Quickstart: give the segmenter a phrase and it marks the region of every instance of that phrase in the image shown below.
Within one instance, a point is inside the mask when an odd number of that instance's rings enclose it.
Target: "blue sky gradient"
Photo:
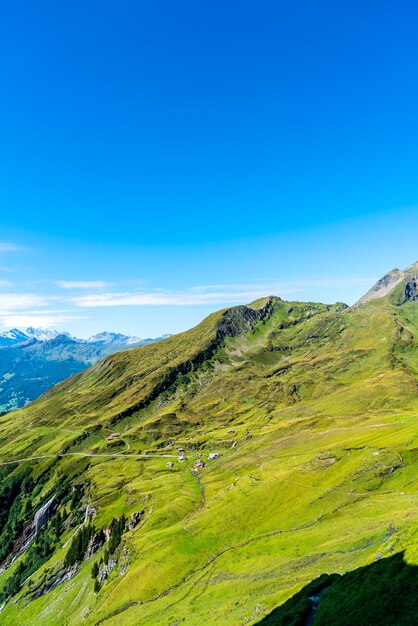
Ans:
[[[65,3],[22,0],[0,6],[0,138],[0,327],[35,325],[55,326],[84,336],[106,328],[144,336],[186,329],[212,310],[268,293],[299,299],[354,302],[381,274],[395,266],[403,267],[418,259],[418,249],[414,236],[418,199],[418,73],[417,4],[410,2],[339,2],[215,1],[208,2],[107,0]]]

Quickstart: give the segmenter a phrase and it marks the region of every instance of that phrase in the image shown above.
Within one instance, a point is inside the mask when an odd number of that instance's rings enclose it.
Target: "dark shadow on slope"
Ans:
[[[263,626],[409,626],[418,625],[418,567],[407,564],[404,560],[404,553],[399,553],[393,556],[383,559],[343,575],[324,575],[312,582],[285,603],[257,623]]]

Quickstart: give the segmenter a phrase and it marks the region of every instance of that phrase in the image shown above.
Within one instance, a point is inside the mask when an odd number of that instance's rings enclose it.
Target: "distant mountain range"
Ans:
[[[356,305],[287,302],[273,296],[213,313],[196,327],[166,340],[112,355],[48,391],[31,405],[0,418],[0,605],[2,626],[92,625],[111,626],[201,626],[410,626],[418,624],[418,418],[418,263],[405,269],[388,272]],[[60,336],[36,345],[38,350],[57,343],[66,351],[71,339]]]
[[[61,333],[56,330],[30,327],[25,330],[14,329],[0,333],[0,412],[4,412],[22,407],[55,384],[95,363],[105,356],[132,347],[136,347],[164,339],[167,335],[156,338],[142,338],[111,332],[103,332],[86,339],[73,338],[68,332]]]
[[[68,332],[60,332],[54,329],[28,327],[25,331],[20,330],[16,328],[6,331],[0,332],[0,347],[15,345],[33,339],[42,342],[48,341],[59,336],[65,336],[78,343],[85,343],[102,345],[115,344],[127,346],[130,345],[143,345],[155,341],[155,339],[149,338],[143,339],[136,336],[128,336],[120,333],[108,332],[103,332],[92,336],[87,339],[80,339],[70,335]],[[170,335],[163,335],[159,340]]]

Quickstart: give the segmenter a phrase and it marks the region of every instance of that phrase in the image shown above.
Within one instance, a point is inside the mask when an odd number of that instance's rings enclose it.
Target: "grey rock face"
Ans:
[[[393,304],[400,305],[408,301],[414,301],[418,300],[418,261],[403,270],[395,269],[389,272],[375,283],[376,284],[363,296],[358,301],[355,306],[361,305],[374,300],[389,296]]]
[[[405,300],[408,301],[414,301],[418,300],[418,291],[417,280],[414,278],[406,284],[405,289]]]
[[[381,278],[377,282],[365,295],[360,298],[356,304],[357,305],[363,304],[372,300],[378,299],[383,297],[390,293],[404,278],[405,272],[396,268]]]
[[[131,530],[137,526],[141,519],[144,514],[144,510],[140,512],[136,512],[132,513],[127,524],[127,530]]]
[[[103,530],[99,530],[90,540],[87,550],[86,556],[86,560],[90,559],[100,547],[104,544],[105,540],[105,536]]]

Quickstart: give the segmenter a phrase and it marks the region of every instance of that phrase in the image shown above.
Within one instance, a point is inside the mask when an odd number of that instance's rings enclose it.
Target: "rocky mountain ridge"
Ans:
[[[388,296],[394,304],[402,304],[407,301],[418,300],[418,261],[403,270],[396,268],[386,274],[365,294],[359,299],[356,305],[364,304],[371,301]]]

